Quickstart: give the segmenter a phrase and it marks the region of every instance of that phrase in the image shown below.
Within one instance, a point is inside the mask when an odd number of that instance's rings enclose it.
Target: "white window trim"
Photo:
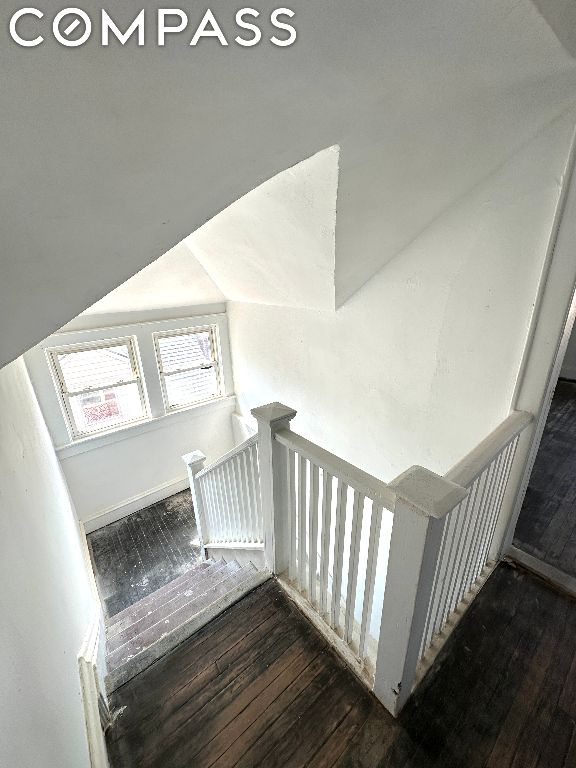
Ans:
[[[55,447],[56,453],[60,459],[65,459],[129,439],[154,431],[164,429],[181,422],[192,423],[197,419],[201,419],[211,413],[222,410],[228,412],[231,418],[236,409],[236,395],[230,395],[204,402],[198,405],[158,417],[153,417],[137,423],[133,422],[105,433],[96,433],[88,437]]]
[[[157,372],[160,382],[165,413],[169,414],[208,403],[223,396],[223,381],[221,367],[222,358],[218,328],[216,324],[200,326],[193,326],[171,330],[158,331],[152,334],[156,358]],[[163,370],[159,341],[163,338],[172,338],[182,335],[187,335],[209,331],[213,356],[213,360],[209,366],[205,364],[199,364],[166,373]],[[166,383],[166,378],[179,373],[208,368],[215,368],[217,387],[216,394],[207,398],[182,405],[170,406]]]
[[[229,407],[234,401],[234,387],[227,315],[219,306],[217,312],[173,317],[160,317],[148,320],[82,329],[63,330],[46,339],[23,355],[54,444],[61,453],[61,458],[81,452],[98,449],[113,442],[136,436],[143,432],[168,426],[176,421],[199,418],[204,412],[221,407]],[[124,424],[105,433],[96,432],[81,438],[71,437],[58,393],[58,386],[51,367],[46,361],[46,349],[64,346],[83,345],[88,342],[100,343],[107,339],[122,338],[133,335],[137,340],[140,369],[144,381],[150,416],[141,422]],[[218,332],[222,393],[221,399],[210,400],[168,413],[165,411],[160,381],[157,371],[155,349],[152,334],[158,331],[174,331],[185,328],[196,328],[216,324]]]
[[[48,362],[68,432],[72,441],[89,439],[138,424],[150,418],[150,413],[144,379],[142,373],[136,336],[124,336],[50,347],[46,348],[45,352]],[[108,349],[115,346],[127,346],[133,376],[130,380],[112,384],[107,387],[90,387],[76,391],[69,391],[66,386],[64,375],[58,359],[58,355],[95,349]],[[70,402],[70,398],[92,392],[99,392],[104,389],[137,383],[142,409],[142,417],[128,420],[119,424],[85,432],[78,429]]]

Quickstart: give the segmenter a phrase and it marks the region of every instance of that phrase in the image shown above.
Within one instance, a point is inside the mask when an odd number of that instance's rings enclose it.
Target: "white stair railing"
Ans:
[[[507,492],[519,437],[532,420],[532,415],[516,411],[443,477],[415,465],[388,485],[291,431],[290,424],[297,412],[277,402],[253,410],[259,433],[205,469],[203,453],[195,452],[186,457],[202,545],[263,546],[266,565],[350,664],[373,688],[375,694],[394,715],[398,714],[433,655],[500,556],[504,521],[511,505]]]
[[[373,616],[378,570],[381,574],[379,610],[381,604],[389,543],[394,495],[383,482],[291,431],[288,424],[297,413],[277,402],[251,411],[258,423],[261,461],[265,551],[267,564],[280,578],[285,587],[300,603],[309,616],[340,651],[344,657],[364,678],[372,682],[380,614]],[[383,515],[387,524],[382,526]]]
[[[362,667],[374,668],[367,642],[370,635],[378,559],[388,551],[390,524],[387,536],[381,536],[383,512],[393,510],[394,495],[384,483],[289,430],[281,429],[275,435],[276,441],[287,449],[287,498],[290,538],[289,581],[308,601],[318,614],[349,647]]]
[[[395,716],[406,702],[418,677],[418,667],[426,655],[428,665],[434,656],[434,643],[450,621],[461,617],[455,613],[500,555],[501,536],[496,536],[519,436],[532,420],[532,415],[514,411],[500,426],[442,478],[420,467],[412,467],[390,484],[396,495],[394,518],[375,678],[374,692]]]
[[[254,435],[210,465],[204,468],[205,456],[199,450],[182,457],[187,464],[200,543],[202,547],[261,547],[263,543],[263,527],[258,456],[258,436]]]

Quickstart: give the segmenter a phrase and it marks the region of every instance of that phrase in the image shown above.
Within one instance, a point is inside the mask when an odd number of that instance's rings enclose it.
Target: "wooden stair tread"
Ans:
[[[107,646],[110,651],[122,644],[121,637],[128,637],[138,633],[139,629],[156,622],[155,617],[162,613],[171,612],[167,610],[169,605],[174,611],[176,606],[188,602],[195,596],[203,593],[209,585],[224,578],[220,575],[226,572],[227,563],[221,560],[217,562],[211,562],[206,568],[189,573],[187,578],[179,580],[179,583],[170,589],[166,587],[152,593],[131,607],[121,621],[115,623],[107,628]],[[137,624],[138,628],[134,631]]]
[[[113,639],[115,646],[109,648],[107,659],[108,676],[107,687],[110,692],[129,680],[156,660],[174,648],[232,604],[269,578],[269,573],[258,571],[251,563],[242,567],[234,560],[213,574],[213,578],[203,578],[200,593],[195,592],[189,597],[183,596],[186,600],[169,601],[164,607],[164,613],[159,607],[142,624],[130,626]]]
[[[143,611],[147,605],[155,602],[159,593],[166,595],[183,584],[188,582],[202,571],[215,564],[216,561],[211,558],[195,564],[185,572],[179,576],[135,603],[108,618],[106,622],[107,630],[107,634],[112,632],[114,628],[126,619],[132,617],[137,606]]]

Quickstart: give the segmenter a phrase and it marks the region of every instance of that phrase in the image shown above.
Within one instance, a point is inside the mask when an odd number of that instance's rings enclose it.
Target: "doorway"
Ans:
[[[556,386],[514,535],[513,546],[565,574],[576,577],[576,332],[573,332]]]

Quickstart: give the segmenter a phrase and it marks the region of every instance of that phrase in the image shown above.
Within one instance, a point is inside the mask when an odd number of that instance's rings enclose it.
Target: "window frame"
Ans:
[[[192,408],[221,399],[224,395],[224,384],[222,372],[222,358],[220,346],[219,329],[218,324],[206,324],[153,332],[152,334],[156,363],[156,368],[160,384],[165,414],[174,413]],[[211,365],[199,364],[166,373],[163,370],[159,340],[163,338],[171,338],[205,332],[209,333],[213,357]],[[166,384],[166,378],[180,373],[207,368],[214,368],[217,382],[217,393],[211,397],[181,405],[171,406],[169,400]]]
[[[99,436],[121,430],[149,419],[150,414],[145,381],[142,370],[137,337],[132,335],[76,343],[45,348],[45,352],[68,432],[72,441],[77,441]],[[100,386],[88,387],[77,391],[68,390],[58,356],[59,355],[96,349],[109,349],[116,346],[126,346],[133,376],[128,380],[110,384],[104,387]],[[82,431],[77,426],[70,399],[85,394],[94,393],[135,383],[137,384],[142,410],[140,417],[89,431]]]

